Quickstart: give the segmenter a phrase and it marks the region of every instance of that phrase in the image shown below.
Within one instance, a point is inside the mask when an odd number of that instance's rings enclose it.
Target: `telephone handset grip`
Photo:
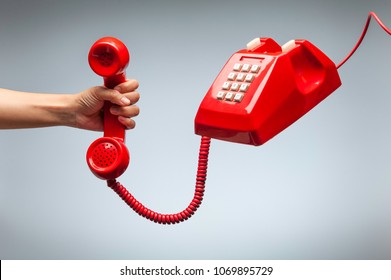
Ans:
[[[122,175],[129,165],[130,157],[129,152],[125,144],[125,127],[118,121],[118,117],[110,113],[111,102],[106,101],[104,104],[104,136],[94,141],[88,149],[86,157],[87,163],[93,174],[99,178],[105,180],[112,180]],[[112,89],[119,84],[126,81],[125,70],[129,62],[129,53],[125,45],[118,39],[111,37],[104,37],[95,42],[91,48],[88,57],[89,64],[94,72],[104,78],[104,84],[107,88]]]
[[[113,104],[109,101],[105,101],[104,106],[104,137],[113,137],[118,138],[125,142],[125,129],[123,125],[118,121],[118,116],[111,114],[110,109]],[[121,74],[117,76],[104,78],[104,84],[106,88],[112,89],[116,86],[126,81],[126,78],[124,74]]]

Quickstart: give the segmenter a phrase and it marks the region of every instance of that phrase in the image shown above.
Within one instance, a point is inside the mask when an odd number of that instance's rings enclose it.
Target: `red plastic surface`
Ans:
[[[305,114],[340,86],[341,82],[335,64],[322,52],[310,42],[303,40],[296,40],[293,48],[286,52],[282,52],[281,48],[276,47],[276,43],[271,38],[261,38],[259,47],[251,51],[247,50],[241,50],[232,55],[217,77],[204,98],[195,117],[195,134],[227,141],[255,145],[261,145],[286,128]],[[219,99],[218,94],[222,91],[222,87],[225,82],[237,82],[228,80],[229,73],[240,73],[233,70],[235,63],[254,65],[258,65],[260,70],[254,74],[254,78],[245,93],[243,99],[239,101]],[[240,86],[246,82],[238,82]]]
[[[106,180],[114,179],[123,174],[129,164],[130,158],[129,152],[125,144],[125,128],[118,120],[118,118],[110,113],[110,107],[113,105],[109,102],[105,102],[104,107],[104,137],[98,139],[91,144],[87,152],[86,158],[89,168],[98,178]],[[126,81],[125,71],[130,59],[129,53],[125,45],[118,39],[111,37],[104,37],[95,42],[91,48],[88,57],[89,64],[95,73],[103,77],[104,81],[104,85],[108,88],[112,89],[117,85]]]

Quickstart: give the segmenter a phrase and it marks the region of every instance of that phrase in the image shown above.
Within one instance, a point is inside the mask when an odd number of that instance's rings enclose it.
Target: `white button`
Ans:
[[[296,46],[295,40],[290,40],[281,47],[282,51],[282,52],[286,53],[294,49]]]
[[[236,76],[236,73],[232,72],[228,75],[228,80],[235,80]]]
[[[230,92],[228,92],[225,97],[225,100],[230,101],[232,101],[234,97],[234,93]]]
[[[244,96],[245,95],[241,93],[237,93],[234,98],[234,101],[237,102],[241,102]]]
[[[249,86],[249,84],[242,84],[240,87],[240,91],[242,92],[246,92]]]
[[[232,92],[233,91],[237,91],[238,90],[240,85],[237,83],[233,83],[231,87]]]
[[[248,43],[247,44],[247,50],[253,50],[259,46],[261,45],[261,43],[260,38],[256,38],[254,39]]]
[[[219,91],[217,94],[217,99],[220,100],[224,99],[224,98],[226,94],[227,93],[223,91]]]
[[[251,65],[249,64],[244,64],[242,68],[242,72],[249,72],[249,71],[251,67]]]
[[[238,63],[235,63],[234,67],[233,68],[234,71],[240,71],[242,67],[242,64]]]
[[[237,75],[237,79],[235,80],[240,81],[244,81],[245,75],[246,74],[240,73]]]
[[[251,72],[254,73],[258,73],[258,72],[260,68],[260,66],[258,65],[253,65],[251,68]]]
[[[247,82],[252,82],[253,81],[255,76],[252,74],[247,74],[245,80]]]
[[[222,87],[222,89],[227,90],[230,88],[230,82],[225,82]]]

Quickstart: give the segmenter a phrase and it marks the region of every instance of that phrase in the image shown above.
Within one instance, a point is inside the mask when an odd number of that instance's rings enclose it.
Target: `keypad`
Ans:
[[[238,103],[242,101],[251,84],[254,80],[256,76],[259,72],[261,68],[261,66],[257,64],[241,63],[235,63],[232,70],[228,75],[226,80],[221,87],[221,91],[218,92],[216,97],[218,100],[231,101]]]

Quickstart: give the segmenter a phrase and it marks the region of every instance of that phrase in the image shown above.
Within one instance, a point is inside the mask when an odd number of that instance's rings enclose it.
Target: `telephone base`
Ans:
[[[208,91],[199,108],[195,120],[195,133],[199,135],[232,142],[258,146],[266,142],[296,121],[323,100],[340,86],[341,82],[335,65],[324,53],[308,41],[302,40],[291,41],[282,48],[270,38],[260,38],[257,44],[252,41],[249,49],[241,50],[232,55]]]

